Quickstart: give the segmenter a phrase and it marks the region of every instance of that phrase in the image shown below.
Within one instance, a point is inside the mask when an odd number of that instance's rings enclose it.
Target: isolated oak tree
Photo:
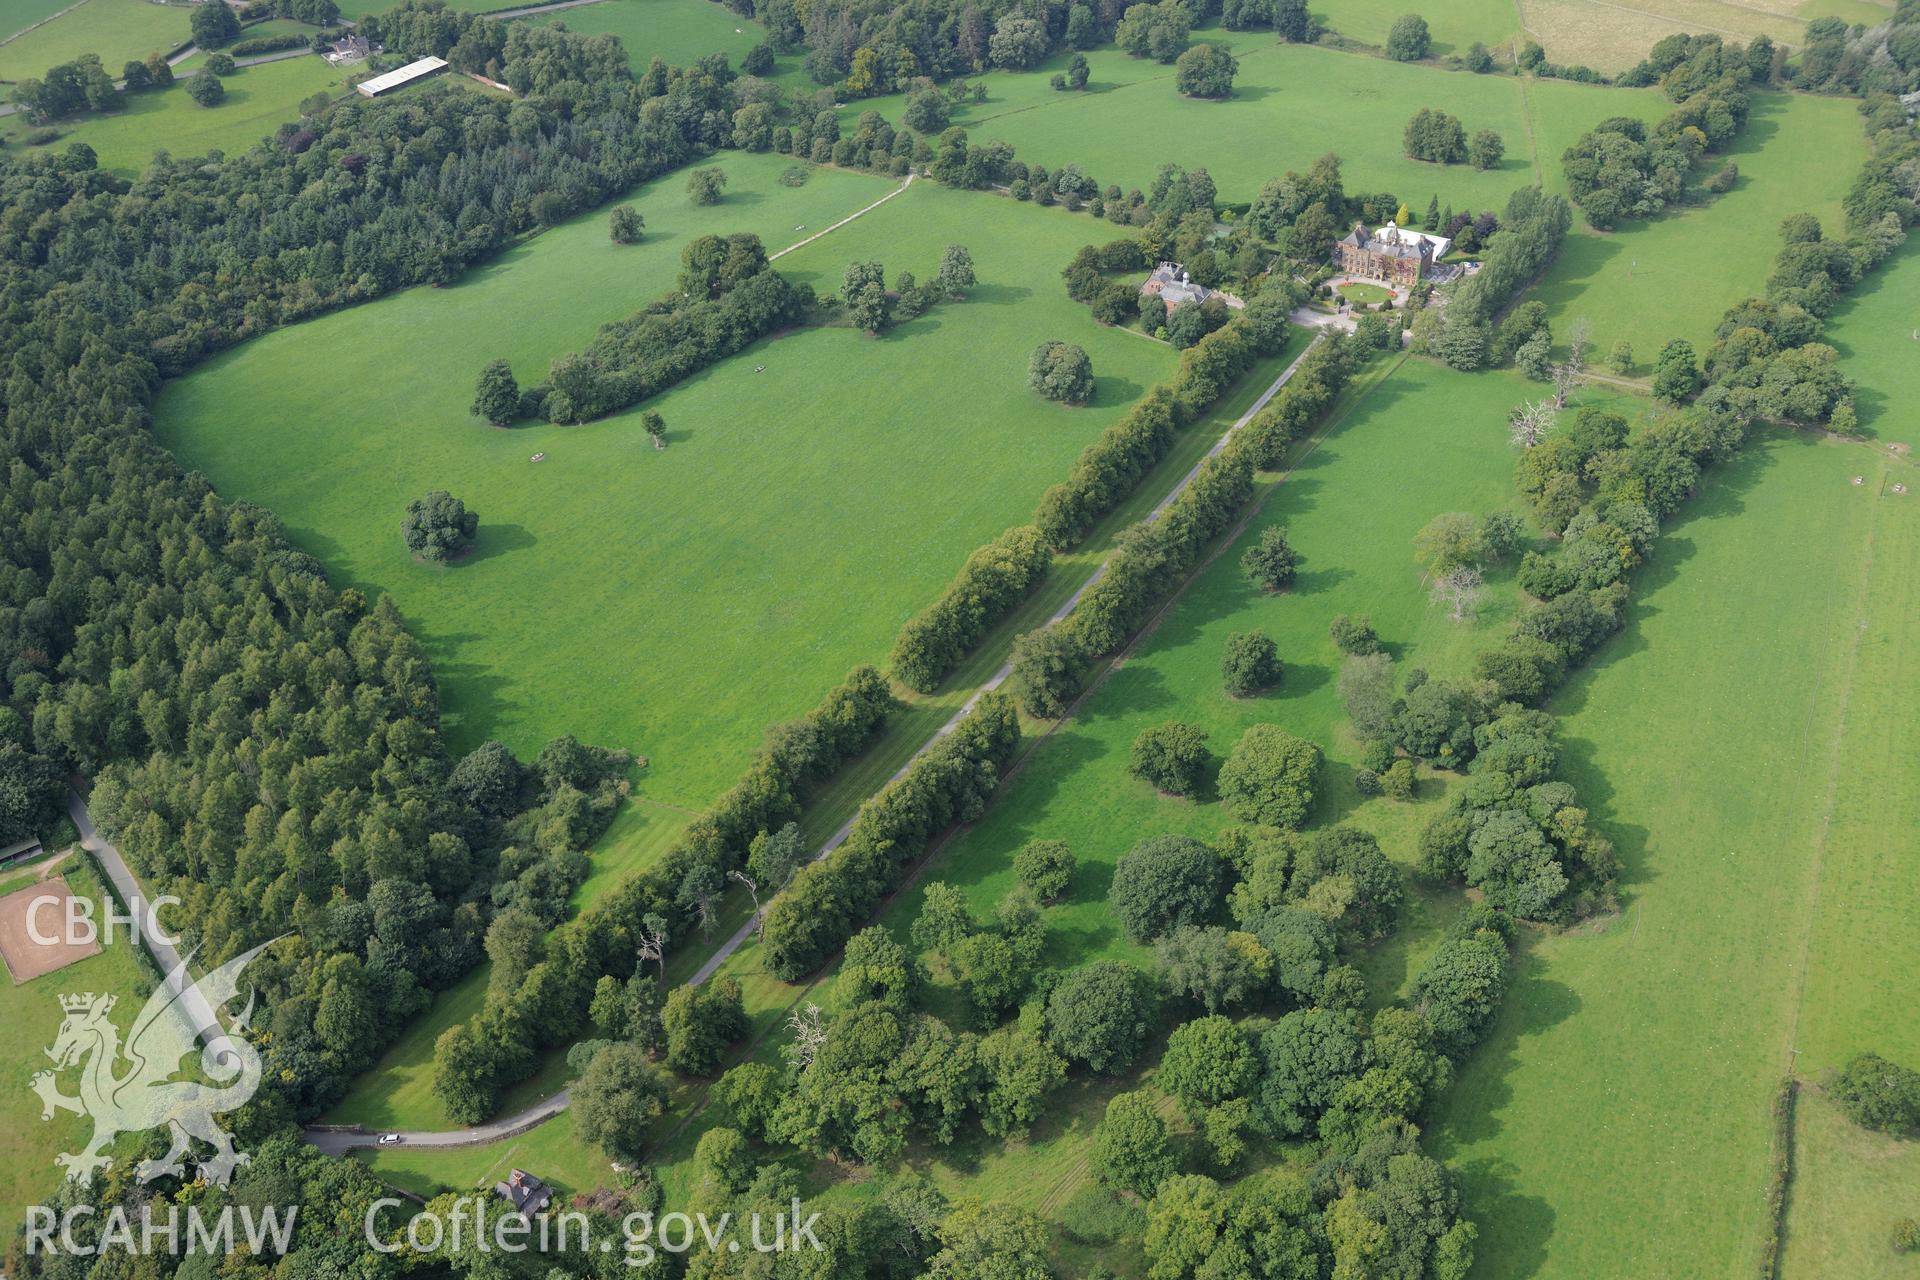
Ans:
[[[693,170],[689,177],[687,191],[691,202],[696,205],[709,206],[717,204],[722,200],[727,180],[726,172],[717,166],[708,166]]]
[[[1217,785],[1228,810],[1243,821],[1285,828],[1298,828],[1311,807],[1322,756],[1318,746],[1290,734],[1275,724],[1253,725],[1243,734],[1220,773]]]
[[[965,296],[977,283],[971,253],[964,245],[948,245],[943,253],[935,281],[936,287],[950,297],[958,299]]]
[[[1230,697],[1243,698],[1280,684],[1283,670],[1274,641],[1262,631],[1231,634],[1222,656],[1222,676],[1224,685]]]
[[[413,554],[433,563],[445,563],[469,547],[477,531],[478,516],[447,491],[437,490],[410,504],[403,522],[403,537],[406,545]]]
[[[471,411],[496,426],[507,426],[513,422],[519,411],[520,392],[509,362],[502,358],[488,363],[480,372]]]
[[[630,205],[615,206],[609,216],[609,232],[611,240],[616,244],[629,245],[639,242],[643,235],[644,221],[641,215]]]
[[[1210,43],[1202,43],[1189,48],[1176,61],[1176,86],[1181,95],[1204,99],[1222,99],[1231,95],[1234,78],[1238,70],[1237,60],[1222,46]]]
[[[639,1046],[613,1043],[594,1056],[579,1080],[572,1085],[570,1110],[579,1136],[613,1158],[631,1161],[642,1152],[648,1126],[663,1113],[669,1087],[662,1073],[648,1062]]]
[[[1132,775],[1149,783],[1162,792],[1183,796],[1190,794],[1198,787],[1210,757],[1206,747],[1206,732],[1194,725],[1173,720],[1144,729],[1133,741],[1128,769]]]
[[[1300,558],[1290,545],[1284,528],[1275,526],[1266,529],[1256,543],[1243,554],[1240,564],[1244,575],[1251,583],[1268,591],[1280,591],[1293,581]]]
[[[1424,18],[1415,14],[1408,14],[1397,19],[1390,29],[1385,49],[1388,58],[1398,61],[1416,61],[1426,57],[1431,47],[1431,37],[1428,25]]]
[[[1029,361],[1029,384],[1032,390],[1049,400],[1072,404],[1083,404],[1093,396],[1094,384],[1091,361],[1082,347],[1053,339],[1036,347]]]
[[[1075,868],[1075,860],[1067,843],[1057,839],[1034,839],[1022,848],[1013,861],[1018,883],[1042,903],[1055,901],[1065,893]]]

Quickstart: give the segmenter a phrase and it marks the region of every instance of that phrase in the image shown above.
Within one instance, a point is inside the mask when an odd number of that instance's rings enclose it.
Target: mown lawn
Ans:
[[[265,503],[341,580],[392,593],[433,657],[456,750],[496,736],[526,754],[559,732],[648,754],[647,797],[697,809],[733,780],[767,725],[803,713],[856,662],[884,660],[899,623],[936,594],[973,547],[1029,514],[1042,489],[1065,474],[1077,450],[1174,364],[1172,351],[1139,335],[1100,329],[1062,293],[1057,271],[1093,229],[1088,219],[921,185],[777,265],[828,292],[853,258],[932,276],[945,243],[970,244],[982,284],[967,303],[946,305],[877,341],[847,328],[811,329],[763,343],[648,404],[667,416],[669,449],[650,449],[635,411],[590,426],[493,429],[467,413],[478,368],[502,355],[531,383],[555,356],[586,345],[599,322],[624,315],[671,287],[685,240],[703,230],[755,229],[773,247],[799,240],[895,189],[889,180],[817,170],[799,189],[779,184],[784,157],[728,154],[729,196],[717,209],[691,207],[680,175],[652,184],[634,200],[649,224],[642,245],[611,245],[600,213],[533,240],[445,290],[423,289],[281,332],[218,359],[166,390],[157,409],[161,436],[228,494]],[[449,569],[414,563],[397,535],[405,504],[434,487],[456,492],[482,517],[477,551]],[[1039,341],[1058,335],[1087,346],[1100,379],[1095,404],[1081,411],[1049,406],[1026,390],[1026,356]]]
[[[167,52],[190,41],[190,4],[157,4],[151,0],[86,0],[82,4],[0,46],[0,80],[21,80],[40,77],[49,69],[87,53],[97,53],[109,74],[117,78],[126,60],[143,59],[154,51]],[[13,4],[7,5],[7,17],[0,17],[0,34],[11,34],[66,7],[61,5],[45,6],[38,0],[29,0],[18,23],[12,21]]]
[[[113,993],[121,997],[113,1019],[123,1030],[131,1026],[143,1003],[146,983],[124,929],[97,954],[20,985],[0,974],[0,1026],[7,1030],[0,1049],[0,1143],[0,1223],[10,1235],[20,1226],[29,1205],[43,1203],[59,1186],[63,1172],[53,1162],[55,1152],[79,1150],[93,1127],[87,1118],[63,1111],[43,1122],[39,1097],[28,1087],[32,1075],[51,1066],[43,1051],[53,1044],[64,1015],[59,1003],[60,996],[87,991]],[[59,869],[73,895],[94,901],[97,920],[111,903],[85,859],[70,856]],[[70,1095],[76,1090],[74,1072],[62,1073],[61,1090]],[[23,887],[9,878],[9,889]]]
[[[1867,155],[1864,131],[1854,103],[1839,99],[1757,92],[1747,127],[1727,153],[1706,159],[1697,177],[1704,178],[1725,158],[1736,162],[1741,175],[1732,191],[1646,222],[1625,222],[1610,233],[1593,232],[1576,210],[1575,227],[1545,278],[1531,293],[1550,308],[1558,339],[1577,315],[1590,319],[1597,350],[1604,355],[1620,339],[1632,342],[1641,374],[1646,372],[1668,338],[1685,338],[1703,352],[1727,307],[1762,292],[1780,248],[1778,226],[1790,213],[1811,212],[1837,237],[1846,233],[1839,200]],[[1595,119],[1581,107],[1605,103],[1609,113],[1656,120],[1671,108],[1656,91],[1607,90],[1538,80],[1528,85],[1542,166],[1559,188],[1562,154]]]
[[[222,80],[227,95],[217,107],[202,107],[187,94],[183,79],[165,89],[122,96],[123,108],[109,115],[87,115],[58,125],[60,136],[43,148],[26,149],[59,152],[74,143],[85,143],[96,150],[100,167],[132,178],[144,170],[158,150],[178,158],[203,155],[214,150],[236,155],[273,136],[280,124],[299,118],[299,103],[317,92],[343,92],[342,73],[318,57],[303,57],[242,68]],[[26,127],[14,116],[4,120],[7,133],[17,137]]]
[[[1912,866],[1914,825],[1885,797],[1911,792],[1911,759],[1885,737],[1912,682],[1914,499],[1891,495],[1887,484],[1914,468],[1867,447],[1774,432],[1711,481],[1669,530],[1637,585],[1628,626],[1560,696],[1573,780],[1622,855],[1624,915],[1578,933],[1532,939],[1495,1032],[1466,1068],[1429,1131],[1464,1178],[1481,1230],[1477,1274],[1488,1277],[1737,1276],[1752,1274],[1763,1220],[1772,1095],[1786,1070],[1811,1068],[1821,1002],[1893,1009],[1883,984],[1912,970],[1910,940],[1858,931]]]

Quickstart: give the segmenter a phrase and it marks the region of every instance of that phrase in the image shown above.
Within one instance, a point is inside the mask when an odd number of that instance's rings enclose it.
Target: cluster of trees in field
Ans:
[[[726,237],[710,234],[693,238],[682,251],[682,268],[674,290],[631,316],[604,325],[588,348],[555,358],[543,383],[518,391],[514,417],[539,418],[560,424],[590,421],[644,400],[752,344],[767,334],[805,320],[817,303],[810,284],[794,284],[772,269],[758,235],[737,233]],[[504,409],[507,395],[494,364],[482,373],[482,398]],[[495,412],[486,413],[490,419],[503,426]]]
[[[645,400],[772,333],[812,318],[818,305],[811,284],[794,284],[772,269],[760,237],[750,233],[698,236],[685,246],[675,289],[627,318],[604,325],[589,347],[554,359],[544,382],[521,390],[504,360],[490,362],[480,373],[472,411],[500,427],[526,417],[567,424],[589,421]],[[890,291],[880,262],[853,263],[847,268],[839,298],[851,323],[873,334],[922,314],[940,300],[962,298],[976,283],[970,254],[963,245],[947,247],[937,274],[923,286],[904,270]],[[637,214],[625,207],[614,209],[610,225],[615,239],[631,244],[643,231]],[[694,171],[696,183],[704,173],[725,178],[719,169]]]
[[[1920,1073],[1870,1052],[1862,1052],[1849,1059],[1832,1083],[1829,1091],[1853,1122],[1863,1127],[1902,1136],[1911,1136],[1920,1132]]]
[[[930,883],[905,943],[876,925],[849,939],[828,1010],[802,1004],[789,1017],[782,1064],[752,1061],[732,1068],[714,1089],[722,1123],[702,1135],[695,1158],[703,1186],[723,1197],[774,1181],[783,1149],[886,1167],[916,1141],[944,1147],[975,1127],[994,1137],[1024,1136],[1072,1076],[1126,1076],[1143,1059],[1157,1026],[1172,1022],[1157,1082],[1185,1111],[1196,1136],[1177,1142],[1150,1091],[1116,1094],[1093,1135],[1092,1165],[1101,1186],[1145,1203],[1147,1259],[1156,1274],[1228,1273],[1249,1251],[1308,1275],[1363,1262],[1456,1279],[1471,1265],[1474,1236],[1450,1174],[1419,1151],[1414,1121],[1484,1034],[1506,990],[1511,919],[1485,902],[1468,907],[1416,975],[1407,999],[1368,1014],[1365,980],[1338,955],[1391,927],[1403,895],[1399,872],[1369,834],[1342,826],[1309,834],[1254,824],[1227,830],[1211,845],[1181,835],[1145,838],[1118,861],[1109,894],[1115,916],[1133,940],[1154,947],[1150,969],[1104,959],[1061,970],[1045,967],[1048,907],[1070,891],[1075,859],[1062,841],[1035,839],[1013,859],[1018,882],[983,921],[956,887]],[[911,1198],[919,1231],[895,1230],[894,1240],[923,1259],[949,1256],[953,1217],[914,1174],[892,1178],[877,1203],[896,1212]],[[1258,1142],[1310,1143],[1311,1171],[1240,1175]],[[1047,1277],[1044,1225],[1031,1219],[998,1245],[1030,1260],[1015,1274]],[[950,1022],[928,1012],[929,982],[950,979],[961,999]],[[1002,1269],[944,1272],[936,1260],[927,1275],[999,1274]]]
[[[886,285],[884,265],[877,261],[853,262],[845,269],[839,300],[850,322],[872,335],[920,316],[942,300],[962,300],[977,283],[970,253],[963,245],[947,245],[936,274],[923,285],[907,270],[900,271],[891,290]]]
[[[659,862],[616,886],[594,908],[564,923],[547,937],[517,986],[495,988],[479,1015],[444,1032],[435,1047],[434,1091],[454,1118],[470,1123],[492,1113],[499,1089],[534,1068],[540,1050],[569,1042],[582,1030],[605,977],[628,982],[650,961],[665,973],[665,956],[712,919],[713,905],[730,881],[744,884],[759,901],[778,892],[803,858],[794,850],[798,831],[787,831],[807,795],[868,744],[897,705],[885,680],[872,667],[859,667],[803,719],[774,727],[742,778],[689,826]],[[649,1019],[636,1013],[631,1023],[644,1028]]]
[[[1782,49],[1774,60],[1775,75],[1796,85],[1821,92],[1845,92],[1867,96],[1910,93],[1920,87],[1920,4],[1913,0],[1898,0],[1888,18],[1876,24],[1849,23],[1837,17],[1820,17],[1808,23],[1801,40],[1797,64],[1787,62]]]
[[[1413,159],[1442,164],[1469,162],[1477,169],[1486,170],[1497,166],[1504,155],[1504,141],[1496,131],[1484,129],[1477,131],[1470,140],[1458,118],[1446,112],[1423,107],[1410,119],[1403,136],[1403,150]],[[1437,225],[1437,220],[1429,219],[1430,224]]]
[[[1677,107],[1649,129],[1639,120],[1623,117],[1608,118],[1578,140],[1562,155],[1570,193],[1592,227],[1607,231],[1624,219],[1647,218],[1686,198],[1688,177],[1706,155],[1724,149],[1744,127],[1750,105],[1747,85],[1766,76],[1770,55],[1756,63],[1740,45],[1725,45],[1718,36],[1672,36],[1658,43],[1645,66]],[[1738,177],[1731,160],[1706,183],[1710,191],[1726,191]]]
[[[235,11],[243,27],[254,22],[276,17],[289,19],[319,27],[333,26],[339,22],[340,13],[336,0],[252,0]]]
[[[1066,618],[1015,639],[1010,686],[1022,709],[1031,715],[1053,719],[1063,713],[1092,659],[1116,649],[1195,562],[1207,543],[1235,519],[1252,491],[1253,474],[1277,426],[1256,437],[1251,428],[1206,461],[1192,481],[1160,517],[1124,530],[1101,578]],[[1274,350],[1234,324],[1216,333],[1182,357],[1181,375],[1170,397],[1141,404],[1156,416],[1138,421],[1131,415],[1088,451],[1067,491],[1042,501],[1067,516],[1077,511],[1075,493],[1085,493],[1090,501],[1106,491],[1101,482],[1106,466],[1136,458],[1142,470],[1151,463],[1137,450],[1156,422],[1168,437],[1183,416],[1182,403],[1211,403],[1259,352]],[[1324,336],[1293,381],[1311,375],[1305,396],[1324,405],[1324,387],[1342,385],[1362,352],[1336,336]],[[1189,401],[1181,388],[1203,387],[1208,395]],[[1061,524],[1077,537],[1092,521]],[[1291,381],[1275,400],[1281,405],[1294,387]],[[1269,342],[1284,341],[1284,329]],[[1049,522],[1037,520],[1044,533]]]
[[[1468,781],[1454,792],[1447,811],[1430,821],[1421,838],[1422,867],[1431,877],[1477,887],[1502,910],[1527,919],[1568,920],[1609,904],[1616,866],[1610,843],[1591,828],[1571,786],[1556,776],[1559,759],[1554,720],[1532,709],[1591,648],[1615,629],[1625,587],[1568,596],[1524,614],[1503,643],[1480,654],[1473,680],[1435,679],[1416,667],[1401,677],[1368,628],[1335,637],[1347,656],[1339,675],[1339,691],[1357,735],[1367,744],[1364,763],[1380,784],[1410,791],[1411,775],[1392,776],[1406,758],[1465,773]]]
[[[817,84],[831,87],[844,100],[909,91],[921,82],[944,81],[994,68],[1027,71],[1057,51],[1086,51],[1111,41],[1135,55],[1172,65],[1188,46],[1193,25],[1217,14],[1230,30],[1273,27],[1287,41],[1306,41],[1315,34],[1304,0],[1226,0],[1221,4],[1189,4],[1179,0],[1130,4],[1125,0],[1081,0],[1034,9],[999,0],[983,4],[956,0],[931,0],[911,7],[877,6],[846,0],[818,0],[806,5],[792,0],[731,0],[732,7],[767,24],[771,48],[782,53],[804,49],[806,74]]]
[[[128,60],[121,69],[119,86],[96,54],[86,54],[49,69],[42,77],[26,79],[13,86],[8,98],[33,123],[44,124],[84,112],[107,113],[123,106],[124,96],[168,87],[174,83],[174,73],[163,54],[155,51],[144,59]],[[203,105],[216,105],[224,93],[216,70],[233,73],[232,59],[211,54],[204,68],[188,79],[188,91]]]

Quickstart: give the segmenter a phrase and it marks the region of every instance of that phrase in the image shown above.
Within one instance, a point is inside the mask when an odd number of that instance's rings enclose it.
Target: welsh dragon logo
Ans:
[[[33,1075],[32,1087],[42,1100],[44,1121],[60,1109],[93,1118],[92,1138],[79,1153],[60,1153],[54,1158],[71,1180],[90,1183],[95,1172],[113,1163],[102,1151],[117,1135],[166,1126],[171,1132],[171,1148],[159,1159],[141,1161],[135,1171],[142,1184],[166,1174],[182,1176],[191,1138],[212,1146],[213,1156],[195,1161],[199,1175],[209,1182],[224,1185],[250,1157],[234,1148],[232,1136],[213,1118],[247,1103],[260,1085],[263,1064],[256,1048],[242,1037],[254,1009],[253,991],[225,1034],[216,1034],[200,1055],[201,1073],[214,1085],[181,1078],[181,1060],[197,1046],[195,1008],[216,1013],[237,994],[239,974],[267,944],[263,944],[221,965],[195,985],[187,974],[188,955],[149,998],[124,1042],[110,1016],[118,997],[88,992],[60,997],[65,1016],[53,1046],[45,1051],[56,1065]],[[60,1093],[58,1076],[72,1067],[79,1070],[79,1095]]]

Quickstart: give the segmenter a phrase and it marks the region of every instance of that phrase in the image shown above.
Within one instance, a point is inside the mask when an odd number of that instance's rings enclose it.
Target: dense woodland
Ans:
[[[581,854],[614,803],[621,758],[559,742],[528,771],[509,759],[450,762],[441,744],[432,671],[388,603],[333,589],[265,511],[220,499],[149,439],[146,407],[158,383],[209,353],[279,324],[416,283],[444,281],[513,239],[683,162],[701,146],[693,134],[720,88],[677,72],[654,94],[593,60],[577,39],[549,33],[551,58],[522,46],[535,96],[510,104],[454,91],[424,92],[403,105],[347,103],[283,127],[274,145],[210,163],[159,162],[132,183],[95,170],[87,152],[0,159],[0,287],[7,375],[0,387],[9,469],[0,515],[0,648],[9,655],[0,692],[7,831],[43,827],[59,804],[61,775],[95,777],[97,818],[157,889],[183,894],[188,938],[215,960],[292,929],[297,936],[274,951],[266,988],[276,1010],[269,1064],[287,1084],[270,1104],[308,1115],[375,1053],[425,997],[473,965],[492,916],[516,906],[552,923],[583,872]]]

